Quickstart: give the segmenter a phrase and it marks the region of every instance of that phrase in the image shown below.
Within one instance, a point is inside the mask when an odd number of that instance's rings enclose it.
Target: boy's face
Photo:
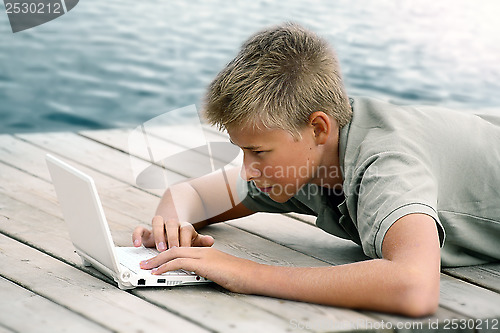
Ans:
[[[321,161],[321,150],[318,146],[313,127],[307,127],[301,131],[301,139],[296,139],[287,131],[280,129],[251,128],[229,128],[228,132],[232,142],[243,150],[244,155],[241,175],[243,179],[254,182],[261,191],[266,193],[276,202],[285,202],[295,195],[303,185],[314,181],[315,169]]]

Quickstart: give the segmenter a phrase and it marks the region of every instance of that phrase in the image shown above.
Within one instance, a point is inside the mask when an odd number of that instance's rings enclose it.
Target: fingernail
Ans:
[[[164,242],[160,242],[158,245],[158,249],[159,251],[163,251],[167,248],[166,247]]]
[[[158,269],[159,268],[155,268],[151,270],[151,274],[155,275]]]
[[[145,260],[140,262],[140,266],[144,266],[148,264],[148,260]]]
[[[133,244],[134,244],[135,247],[139,247],[141,245],[140,240],[134,240]]]

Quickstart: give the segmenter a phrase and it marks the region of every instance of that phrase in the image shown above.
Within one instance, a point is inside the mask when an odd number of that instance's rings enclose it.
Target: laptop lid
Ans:
[[[78,253],[85,257],[89,257],[112,272],[119,273],[114,247],[111,235],[93,179],[89,176],[50,154],[46,154],[46,160],[51,177],[55,188],[56,194],[62,208],[64,218],[68,226],[71,239]]]

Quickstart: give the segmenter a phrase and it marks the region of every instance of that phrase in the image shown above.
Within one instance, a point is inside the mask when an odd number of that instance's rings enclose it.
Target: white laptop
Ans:
[[[168,272],[162,275],[152,275],[150,270],[144,270],[139,267],[140,261],[151,258],[160,253],[154,249],[142,247],[115,247],[111,235],[93,179],[89,176],[48,153],[46,159],[48,167],[65,220],[68,225],[71,239],[85,266],[92,266],[114,279],[121,289],[129,289],[137,287],[186,285],[210,282],[210,281],[191,272],[181,271]]]

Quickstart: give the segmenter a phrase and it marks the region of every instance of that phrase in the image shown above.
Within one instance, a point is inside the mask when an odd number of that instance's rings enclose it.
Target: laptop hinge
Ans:
[[[106,275],[111,276],[115,282],[117,282],[120,289],[130,289],[136,287],[131,283],[130,279],[133,273],[127,269],[123,267],[119,267],[119,272],[116,272],[110,269],[84,252],[76,248],[76,253],[81,257],[83,265],[86,266],[92,266]]]

